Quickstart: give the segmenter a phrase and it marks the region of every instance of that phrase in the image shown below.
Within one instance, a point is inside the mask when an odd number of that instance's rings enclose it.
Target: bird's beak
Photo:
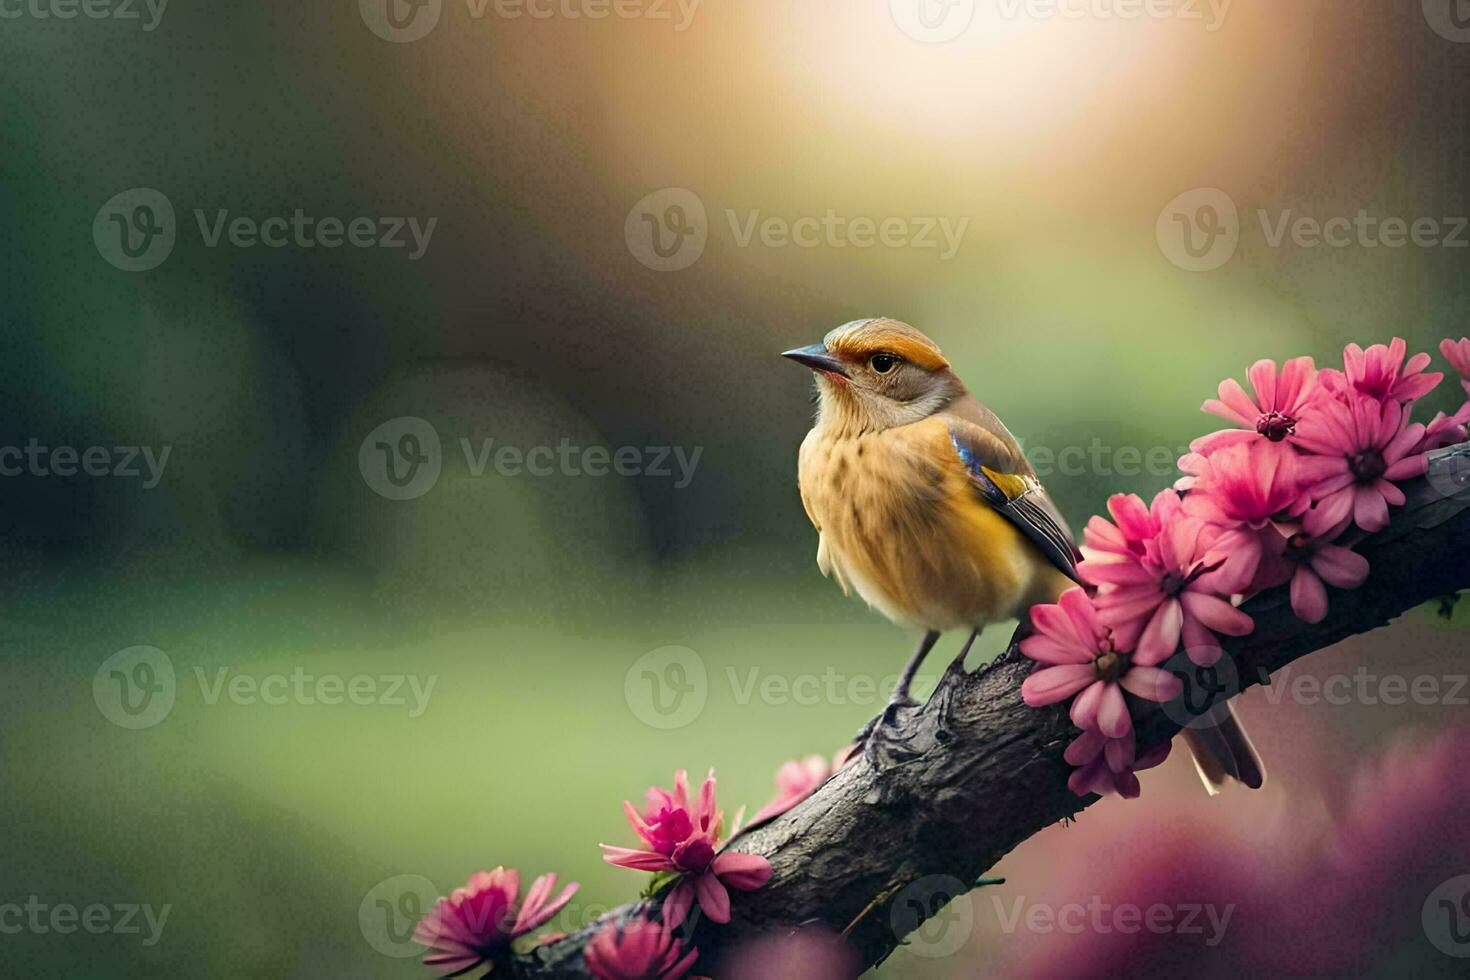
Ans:
[[[840,360],[828,352],[824,344],[820,343],[783,352],[781,356],[791,359],[815,371],[838,375],[844,378],[849,377],[847,368]]]

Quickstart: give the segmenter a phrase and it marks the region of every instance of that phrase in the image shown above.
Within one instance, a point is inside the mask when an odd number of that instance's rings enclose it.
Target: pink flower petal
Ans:
[[[1369,532],[1377,532],[1387,527],[1389,520],[1388,508],[1383,496],[1371,487],[1358,486],[1354,493],[1353,502],[1354,520],[1358,527]]]
[[[1078,571],[1083,580],[1093,585],[1137,585],[1155,582],[1153,574],[1143,566],[1133,561],[1106,561],[1086,560],[1079,564]]]
[[[1108,740],[1100,731],[1094,728],[1089,728],[1070,743],[1064,753],[1064,759],[1072,766],[1082,766],[1093,760],[1103,749]]]
[[[1157,667],[1145,666],[1133,666],[1120,680],[1121,686],[1129,692],[1141,698],[1159,703],[1168,702],[1179,696],[1183,688],[1182,681],[1172,673]]]
[[[730,920],[730,908],[728,891],[715,874],[708,872],[694,878],[694,887],[701,909],[710,920],[718,924],[727,924]]]
[[[1090,664],[1070,664],[1047,667],[1036,671],[1027,677],[1022,686],[1022,698],[1028,706],[1037,707],[1061,701],[1087,686],[1096,676],[1096,669]]]
[[[769,862],[764,856],[735,852],[724,852],[716,856],[711,866],[712,870],[728,886],[740,891],[751,891],[762,887],[769,882],[773,872]]]
[[[687,876],[680,880],[664,900],[663,909],[663,920],[670,929],[678,928],[686,919],[694,901],[695,893],[693,882]]]
[[[1214,632],[1232,636],[1245,636],[1252,632],[1254,625],[1252,618],[1229,603],[1215,596],[1187,590],[1180,598],[1186,612]]]
[[[1299,567],[1291,580],[1290,595],[1293,610],[1299,618],[1308,623],[1315,624],[1324,620],[1328,612],[1328,599],[1326,591],[1320,579],[1308,566]]]
[[[617,866],[635,870],[655,872],[669,870],[674,870],[674,866],[667,856],[658,853],[599,844],[605,862]]]
[[[1164,661],[1178,649],[1184,615],[1179,599],[1171,598],[1162,603],[1154,613],[1138,642],[1133,660],[1136,665],[1153,666]]]
[[[1074,700],[1070,713],[1070,717],[1074,725],[1081,729],[1088,729],[1096,727],[1096,716],[1106,682],[1098,680],[1089,686]]]
[[[1047,635],[1035,634],[1022,640],[1019,649],[1023,655],[1039,663],[1051,665],[1078,664],[1090,664],[1093,658],[1087,653],[1074,645],[1064,644]]]
[[[1310,536],[1318,538],[1329,538],[1336,535],[1329,532],[1351,518],[1353,512],[1354,490],[1350,487],[1331,494],[1317,502],[1313,509],[1307,512],[1303,520],[1303,528]]]
[[[1341,589],[1352,589],[1362,585],[1370,572],[1369,561],[1361,555],[1347,548],[1331,545],[1322,545],[1310,561],[1312,569],[1329,584]]]
[[[1110,738],[1119,738],[1131,731],[1131,720],[1121,688],[1115,684],[1104,684],[1097,711],[1097,723],[1100,730]]]

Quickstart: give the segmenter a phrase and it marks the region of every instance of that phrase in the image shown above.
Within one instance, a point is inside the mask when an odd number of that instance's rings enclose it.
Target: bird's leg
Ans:
[[[940,631],[932,630],[925,634],[916,650],[904,667],[890,700],[881,713],[867,724],[855,737],[855,741],[876,765],[892,760],[897,755],[894,744],[906,741],[898,730],[899,716],[903,709],[916,707],[918,702],[911,697],[909,691],[914,680],[925,659],[940,637]]]
[[[907,706],[914,706],[918,703],[910,697],[909,690],[927,656],[937,642],[941,634],[936,630],[931,630],[925,634],[916,650],[904,667],[891,699],[889,707],[896,705]]]
[[[950,666],[947,672],[953,672],[964,673],[964,664],[973,644],[980,634],[982,629],[976,627],[971,633],[957,656]]]

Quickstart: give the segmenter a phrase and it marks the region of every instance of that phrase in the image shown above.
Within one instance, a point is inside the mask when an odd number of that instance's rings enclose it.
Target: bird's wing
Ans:
[[[1021,531],[1047,558],[1055,567],[1074,581],[1079,581],[1076,566],[1081,557],[1067,523],[1023,456],[1018,446],[1001,425],[999,432],[951,414],[946,419],[951,442],[980,497]]]

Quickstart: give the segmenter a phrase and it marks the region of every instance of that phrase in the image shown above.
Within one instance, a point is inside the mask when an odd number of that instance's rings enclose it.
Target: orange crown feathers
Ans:
[[[860,362],[880,352],[892,353],[929,371],[941,370],[949,366],[939,347],[917,329],[903,322],[888,318],[876,318],[850,322],[834,329],[823,340],[829,352],[842,358]]]

